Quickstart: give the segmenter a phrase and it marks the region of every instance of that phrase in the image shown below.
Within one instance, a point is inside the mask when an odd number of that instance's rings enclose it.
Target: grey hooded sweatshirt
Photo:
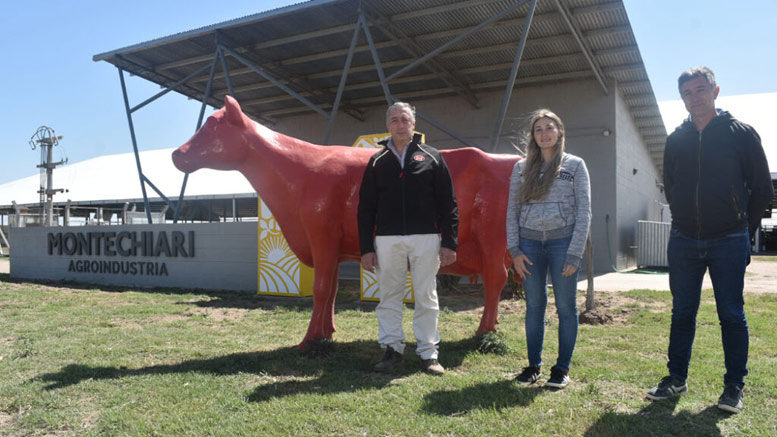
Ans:
[[[520,160],[514,166],[510,181],[510,187],[506,220],[507,247],[512,257],[520,256],[522,252],[519,247],[520,237],[534,240],[545,241],[572,236],[565,263],[579,267],[588,234],[591,219],[590,198],[590,183],[587,169],[583,160],[577,156],[564,153],[558,174],[545,198],[524,203],[520,202],[519,195],[524,178],[526,160]]]

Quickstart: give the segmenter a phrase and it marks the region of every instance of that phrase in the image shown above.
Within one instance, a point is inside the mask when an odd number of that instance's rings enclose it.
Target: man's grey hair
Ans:
[[[416,111],[415,107],[407,103],[403,102],[396,102],[388,107],[386,114],[386,122],[388,123],[391,113],[398,110],[405,109],[409,110],[412,116],[414,123],[416,119]]]
[[[704,78],[714,89],[716,86],[715,76],[711,69],[705,66],[701,66],[697,67],[694,67],[682,73],[678,79],[678,91],[682,92],[682,85],[686,82],[695,78],[699,77]]]

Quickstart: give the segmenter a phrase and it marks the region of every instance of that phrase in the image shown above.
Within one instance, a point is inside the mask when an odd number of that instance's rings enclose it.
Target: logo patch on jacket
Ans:
[[[413,158],[416,161],[421,162],[425,160],[424,156],[420,155],[414,155]]]
[[[558,179],[559,179],[570,181],[574,181],[574,177],[573,174],[570,173],[565,171],[561,171],[560,173],[559,171]]]

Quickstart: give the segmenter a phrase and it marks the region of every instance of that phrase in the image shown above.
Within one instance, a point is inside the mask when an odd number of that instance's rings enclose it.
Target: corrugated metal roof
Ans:
[[[364,12],[375,46],[386,76],[391,75],[432,50],[516,4],[510,0],[313,0],[188,31],[96,55],[94,61],[102,60],[163,86],[169,86],[212,62],[219,44],[229,48],[326,111],[331,110],[360,9]],[[516,88],[571,80],[588,80],[599,77],[607,85],[618,83],[640,131],[649,143],[656,166],[661,170],[663,145],[657,132],[663,124],[622,0],[538,0],[516,82]],[[530,2],[522,1],[519,5],[479,31],[455,43],[436,56],[389,82],[394,96],[413,94],[413,99],[458,95],[475,106],[480,92],[505,88]],[[225,59],[235,95],[247,113],[270,124],[277,118],[312,112],[311,108],[288,94],[234,57],[227,55]],[[340,109],[359,119],[367,107],[386,104],[367,40],[360,31]],[[198,76],[175,91],[201,101],[205,92],[209,70],[205,68]],[[219,108],[227,91],[227,81],[218,62],[209,104]]]

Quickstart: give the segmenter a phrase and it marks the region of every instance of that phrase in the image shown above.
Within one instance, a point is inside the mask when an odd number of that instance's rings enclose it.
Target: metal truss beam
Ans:
[[[364,16],[360,13],[354,28],[354,30],[348,52],[336,95],[330,115],[329,124],[328,122],[324,137],[323,144],[328,144],[330,134],[335,122],[339,105],[345,86],[353,57],[355,47],[357,42],[362,20]]]
[[[146,190],[139,154],[132,115],[129,104],[129,100],[124,77],[124,71],[118,67],[118,71],[124,100],[125,110],[127,116],[130,133],[139,179],[141,190],[144,200],[144,204],[147,217],[149,224],[152,222],[150,212],[150,206]]]
[[[608,95],[608,89],[603,74],[600,69],[598,63],[596,63],[589,47],[577,25],[572,22],[571,13],[567,10],[566,6],[562,5],[560,0],[553,0],[559,13],[566,24],[587,60],[593,72],[596,79],[599,83],[605,95]]]
[[[497,117],[496,125],[492,137],[491,152],[495,151],[497,147],[504,119],[511,97],[512,91],[514,87],[518,70],[532,21],[533,16],[536,6],[536,0],[531,0],[529,8],[522,31],[521,36],[510,73],[507,82],[499,113]]]
[[[365,36],[369,43],[376,68],[378,74],[384,91],[384,96],[388,105],[390,105],[397,101],[392,95],[388,86],[387,80],[384,74],[380,59],[376,49],[375,48],[373,39],[365,18],[362,12],[360,15],[360,19]],[[464,144],[471,147],[477,147],[461,135],[422,113],[416,110],[416,115]]]
[[[445,83],[466,100],[475,108],[479,108],[478,99],[465,80],[452,71],[442,65],[436,60],[428,58],[425,65],[428,69],[437,74],[439,79]],[[400,47],[413,57],[419,61],[424,57],[422,48],[398,26],[393,23],[391,18],[378,14],[379,29],[392,40],[397,40],[407,41],[407,44],[400,44]],[[390,76],[387,80],[392,81],[394,78]]]

